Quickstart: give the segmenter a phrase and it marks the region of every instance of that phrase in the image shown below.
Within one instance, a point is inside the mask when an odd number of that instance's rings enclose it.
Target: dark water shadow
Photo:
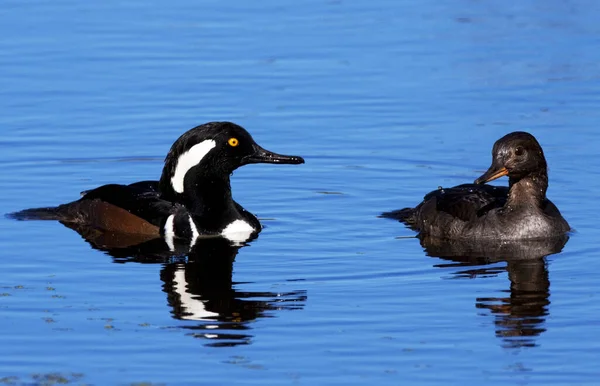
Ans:
[[[427,255],[451,261],[451,263],[434,264],[434,268],[455,269],[451,278],[489,278],[507,272],[510,283],[509,288],[499,290],[504,296],[488,297],[476,297],[475,302],[476,308],[489,311],[494,316],[495,332],[496,336],[501,339],[505,348],[537,347],[536,338],[546,330],[545,321],[549,313],[550,283],[546,256],[560,252],[570,237],[566,236],[541,240],[529,240],[514,242],[500,241],[470,242],[421,237],[421,243]]]
[[[95,249],[101,250],[112,256],[114,263],[162,264],[160,279],[162,283],[161,288],[166,295],[173,319],[191,322],[173,327],[187,330],[189,336],[206,340],[206,346],[225,347],[251,343],[253,336],[251,332],[250,322],[259,318],[274,317],[278,311],[303,309],[307,298],[306,290],[294,290],[286,292],[254,291],[245,291],[238,288],[252,283],[239,283],[232,280],[234,262],[239,250],[249,245],[233,243],[226,239],[217,237],[198,239],[192,247],[185,243],[175,243],[175,247],[172,251],[162,238],[147,239],[137,236],[70,227],[75,230]]]

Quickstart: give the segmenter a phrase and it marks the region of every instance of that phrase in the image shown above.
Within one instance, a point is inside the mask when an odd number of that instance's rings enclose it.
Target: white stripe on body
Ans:
[[[172,214],[167,219],[164,226],[164,238],[170,250],[171,251],[175,251],[174,239],[175,237],[174,220],[175,216],[176,215]]]
[[[191,229],[192,235],[189,248],[191,249],[195,244],[195,243],[199,236],[199,233],[195,224],[191,216],[188,216],[189,220],[189,224]]]

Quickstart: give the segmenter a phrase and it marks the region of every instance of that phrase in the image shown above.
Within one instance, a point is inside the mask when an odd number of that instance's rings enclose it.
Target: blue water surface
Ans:
[[[600,3],[591,0],[455,1],[360,0],[146,1],[4,0],[0,17],[0,213],[73,201],[81,191],[105,184],[158,179],[165,156],[174,140],[189,128],[212,120],[231,120],[247,128],[259,144],[278,153],[303,155],[306,165],[250,165],[237,170],[232,178],[234,199],[261,218],[266,229],[249,245],[229,252],[234,271],[215,273],[182,257],[168,261],[113,257],[92,248],[76,233],[55,222],[22,222],[0,217],[0,383],[25,384],[268,384],[555,385],[598,384],[600,348],[599,297],[600,245],[598,220],[600,89]],[[516,129],[531,131],[542,144],[550,169],[549,195],[575,230],[561,252],[527,261],[441,259],[429,256],[413,233],[395,221],[377,218],[381,212],[417,204],[428,190],[474,181],[490,164],[493,141]]]

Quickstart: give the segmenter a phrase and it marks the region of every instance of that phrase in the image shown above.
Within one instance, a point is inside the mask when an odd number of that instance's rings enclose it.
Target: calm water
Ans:
[[[239,169],[232,178],[235,199],[262,219],[266,227],[258,239],[239,250],[214,241],[188,257],[165,259],[150,254],[110,256],[89,246],[78,234],[54,222],[21,222],[0,218],[0,342],[0,379],[6,383],[128,384],[142,382],[174,384],[465,384],[507,385],[597,384],[600,341],[598,203],[600,95],[600,4],[591,0],[484,1],[286,1],[144,1],[4,0],[0,14],[0,167],[0,212],[5,213],[28,207],[52,205],[77,199],[80,191],[111,182],[122,183],[159,178],[163,159],[173,141],[188,128],[212,120],[230,120],[245,126],[265,149],[305,156],[306,165],[252,165]],[[471,181],[490,165],[492,143],[507,132],[525,129],[539,137],[550,166],[550,196],[577,232],[556,245],[520,245],[484,251],[484,258],[424,245],[397,222],[377,218],[378,213],[417,203],[428,190]]]

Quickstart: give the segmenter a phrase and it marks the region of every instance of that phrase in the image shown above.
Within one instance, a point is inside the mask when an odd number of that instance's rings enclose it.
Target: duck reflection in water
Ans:
[[[453,274],[453,278],[490,278],[507,271],[510,284],[505,296],[476,298],[476,308],[489,310],[494,316],[496,336],[503,340],[503,346],[509,348],[532,347],[536,346],[536,337],[546,330],[544,325],[548,312],[550,285],[546,256],[560,252],[568,240],[568,235],[540,240],[502,241],[485,240],[487,241],[442,240],[434,237],[420,236],[421,244],[429,256],[441,258],[453,262],[433,265],[440,268],[461,268]],[[499,263],[507,263],[501,267]],[[490,267],[484,266],[494,264]]]
[[[187,335],[208,340],[207,346],[232,346],[251,343],[252,336],[248,322],[264,317],[273,317],[275,311],[303,309],[307,298],[305,290],[294,290],[286,292],[244,291],[238,289],[239,285],[248,283],[237,283],[232,280],[233,264],[239,250],[248,244],[233,243],[222,237],[198,238],[191,251],[186,243],[176,243],[173,252],[162,238],[143,240],[136,236],[74,227],[92,247],[106,252],[113,257],[115,263],[131,263],[162,264],[160,275],[163,290],[166,294],[173,318],[183,321],[194,321],[177,327],[190,331]]]

